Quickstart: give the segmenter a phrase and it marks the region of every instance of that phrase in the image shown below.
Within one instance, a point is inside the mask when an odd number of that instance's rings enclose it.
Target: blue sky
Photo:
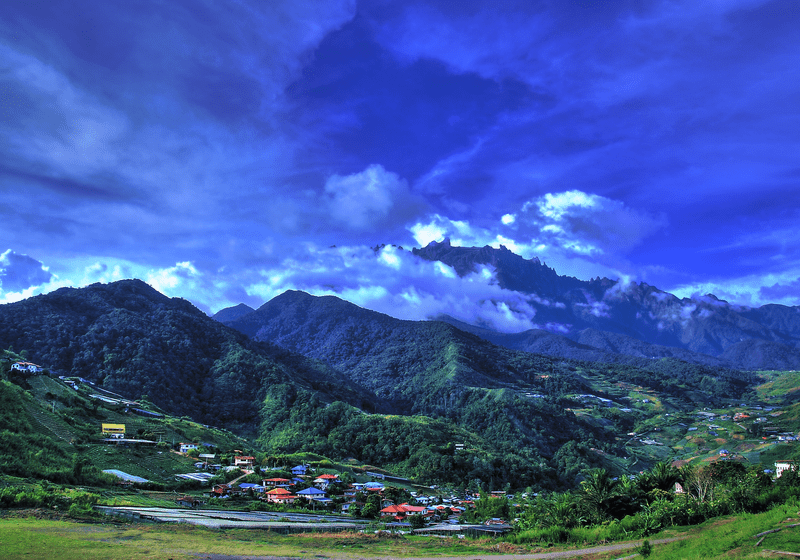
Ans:
[[[800,303],[800,4],[792,0],[435,2],[337,1],[140,2],[8,0],[0,11],[0,303],[57,289],[138,276],[170,296],[186,297],[208,313],[241,302],[256,306],[289,288],[336,295],[403,318],[421,318],[448,309],[463,318],[493,312],[507,331],[532,325],[496,306],[519,297],[496,288],[490,269],[460,280],[445,266],[422,262],[391,246],[416,247],[447,237],[459,245],[503,245],[527,258],[538,257],[564,275],[643,281],[684,297],[711,292],[737,304]]]

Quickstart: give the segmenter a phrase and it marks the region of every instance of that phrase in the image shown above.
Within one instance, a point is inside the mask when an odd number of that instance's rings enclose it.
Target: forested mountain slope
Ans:
[[[740,398],[753,381],[750,375],[731,370],[686,363],[674,359],[642,360],[644,367],[628,364],[605,365],[554,358],[500,347],[439,321],[404,321],[361,308],[333,296],[318,297],[290,290],[230,324],[248,335],[321,360],[348,376],[354,382],[369,389],[399,415],[417,414],[451,420],[492,443],[511,465],[521,457],[540,466],[539,477],[550,470],[572,448],[566,444],[578,440],[612,454],[617,453],[617,433],[571,413],[569,395],[591,391],[584,382],[584,372],[615,382],[627,381],[670,394],[690,408],[698,398],[709,404],[727,398]],[[340,421],[327,416],[318,421],[336,433]],[[303,433],[304,420],[295,417],[293,433]],[[276,394],[276,401],[297,403]],[[283,429],[289,429],[283,417]]]
[[[322,401],[340,399],[368,409],[375,408],[375,399],[330,368],[273,346],[257,343],[211,319],[185,300],[167,298],[140,280],[127,280],[108,284],[97,284],[81,289],[63,288],[51,293],[0,306],[0,347],[27,351],[29,359],[65,375],[84,377],[131,398],[147,395],[154,404],[173,414],[190,416],[201,421],[255,433],[259,425],[259,413],[266,390],[271,384],[286,383],[321,393]]]
[[[584,376],[643,385],[670,396],[678,407],[740,397],[753,382],[746,374],[665,359],[648,362],[648,368],[573,361],[505,349],[444,323],[402,321],[357,307],[334,297],[317,298],[301,292],[288,292],[232,322],[242,333],[213,320],[184,300],[167,298],[140,281],[130,280],[78,289],[65,289],[0,307],[0,346],[28,352],[28,358],[62,374],[83,377],[133,399],[145,394],[162,410],[257,437],[264,451],[271,453],[310,451],[394,468],[398,472],[428,480],[490,479],[493,486],[511,483],[519,486],[562,487],[574,485],[576,473],[624,454],[618,435],[631,422],[618,416],[602,421],[572,413],[574,395],[591,391]],[[465,444],[466,451],[455,451],[456,443]]]

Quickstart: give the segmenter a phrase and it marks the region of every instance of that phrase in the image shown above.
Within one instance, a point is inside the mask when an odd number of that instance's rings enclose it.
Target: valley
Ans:
[[[753,387],[742,399],[706,406],[707,402],[696,404],[649,387],[616,380],[607,372],[591,372],[581,369],[582,393],[562,393],[560,400],[581,425],[607,443],[605,447],[592,447],[574,441],[574,454],[563,453],[562,478],[582,476],[575,468],[600,467],[616,473],[636,474],[664,461],[679,465],[730,461],[771,470],[775,461],[797,457],[800,452],[800,403],[795,402],[793,393],[779,388],[795,383],[797,372],[766,372],[759,374],[762,383]],[[235,449],[247,450],[268,463],[270,459],[259,441],[238,436],[228,430],[200,424],[187,417],[179,418],[157,412],[150,403],[128,401],[129,406],[107,401],[89,381],[73,378],[60,379],[40,374],[11,377],[19,386],[5,382],[5,396],[23,403],[19,412],[28,420],[29,433],[45,438],[66,453],[76,450],[83,460],[100,470],[117,469],[159,484],[170,484],[176,475],[192,471],[196,461],[176,451],[180,441],[202,441],[208,449],[230,453]],[[442,447],[450,447],[452,456],[481,457],[480,439],[470,443],[470,435],[453,432],[451,441],[441,441]],[[138,438],[147,443],[120,445],[110,439],[104,444],[99,433],[101,424],[125,425],[129,437]],[[547,399],[539,385],[508,385],[494,390],[501,394],[508,391],[517,399],[534,402]],[[448,479],[430,470],[416,482],[421,485],[437,481],[452,489],[468,487],[469,480]],[[133,405],[148,408],[149,416],[132,412]],[[506,484],[507,489],[518,491],[526,486]],[[580,458],[575,464],[568,463],[571,458]],[[391,419],[378,413],[377,419]]]
[[[264,512],[260,525],[310,530],[307,514],[323,514],[330,525],[354,523],[363,530],[425,531],[498,536],[513,544],[598,542],[654,535],[675,526],[694,525],[721,515],[763,512],[800,498],[800,482],[794,468],[800,458],[800,403],[797,398],[798,372],[784,369],[731,369],[721,357],[703,357],[691,350],[661,351],[652,342],[632,344],[630,335],[581,331],[581,343],[552,333],[526,333],[527,342],[547,340],[553,353],[538,353],[511,347],[485,329],[449,321],[407,321],[358,307],[337,297],[286,292],[256,309],[240,305],[210,318],[183,299],[167,298],[139,280],[128,280],[56,292],[0,307],[0,438],[0,500],[4,508],[41,507],[81,519],[96,519],[99,507],[136,509],[151,519],[189,519],[173,509],[185,507],[207,512],[196,519]],[[299,479],[291,470],[300,467],[310,469]],[[325,498],[308,497],[313,488]],[[329,489],[325,477],[338,480]]]

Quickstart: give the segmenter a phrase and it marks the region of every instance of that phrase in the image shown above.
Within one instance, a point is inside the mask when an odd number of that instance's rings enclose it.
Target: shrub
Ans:
[[[514,536],[512,541],[516,544],[536,543],[547,544],[568,542],[570,532],[565,528],[561,526],[552,526],[545,528],[537,528],[524,531]]]
[[[74,502],[69,506],[68,512],[67,512],[70,517],[77,518],[94,518],[99,516],[98,512],[93,509],[91,505]]]

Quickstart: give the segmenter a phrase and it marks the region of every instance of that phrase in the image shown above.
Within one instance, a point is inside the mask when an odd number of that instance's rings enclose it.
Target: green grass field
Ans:
[[[0,548],[4,560],[51,558],[62,560],[79,560],[160,559],[187,560],[196,558],[198,554],[214,554],[251,557],[257,556],[316,557],[323,556],[350,557],[463,556],[467,558],[485,557],[494,553],[518,551],[519,547],[486,539],[476,540],[443,539],[423,537],[384,536],[354,533],[317,533],[281,535],[267,531],[247,529],[227,530],[212,530],[184,525],[116,524],[89,524],[28,518],[18,519],[0,519]]]
[[[214,554],[251,557],[255,556],[365,558],[437,557],[489,558],[498,554],[527,554],[577,548],[528,548],[492,539],[466,540],[350,533],[316,533],[281,535],[261,530],[212,530],[184,525],[92,523],[38,519],[31,517],[1,517],[0,522],[0,548],[4,560],[55,558],[62,560],[172,559],[177,560],[196,558],[198,554]],[[800,552],[800,527],[789,527],[800,522],[799,504],[794,502],[761,514],[746,514],[716,519],[693,528],[673,528],[650,538],[686,537],[677,542],[655,545],[649,558],[656,560],[730,560],[747,560],[779,556],[764,551]],[[634,550],[579,556],[583,558],[609,559],[632,554]],[[757,534],[774,529],[782,530],[764,536],[763,541]]]
[[[763,552],[769,550],[800,553],[800,527],[786,527],[790,524],[800,523],[800,515],[797,504],[778,506],[771,511],[761,514],[746,514],[709,521],[691,531],[692,537],[678,542],[656,546],[649,558],[655,560],[687,560],[704,559],[719,560],[728,559],[745,560],[767,558],[786,558],[786,556]],[[762,542],[756,535],[762,532],[784,527],[780,532],[765,535]]]

